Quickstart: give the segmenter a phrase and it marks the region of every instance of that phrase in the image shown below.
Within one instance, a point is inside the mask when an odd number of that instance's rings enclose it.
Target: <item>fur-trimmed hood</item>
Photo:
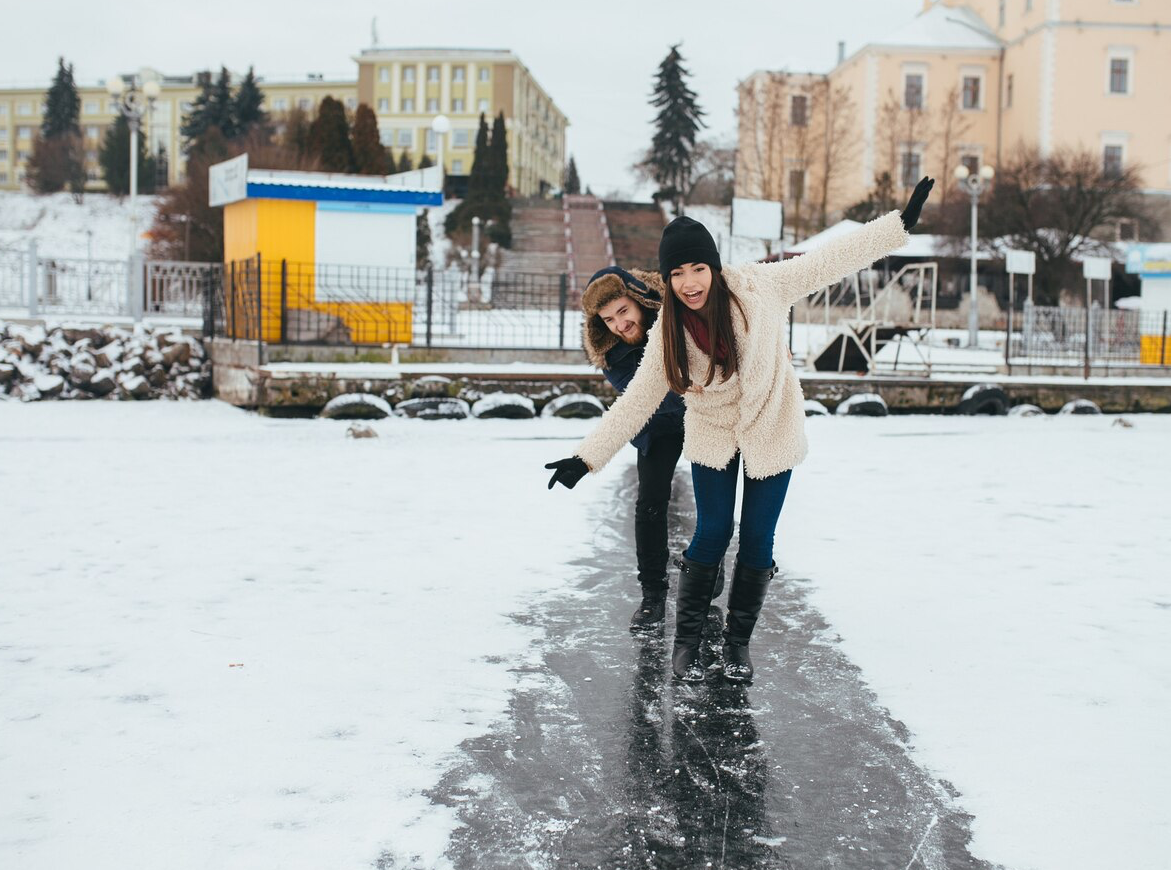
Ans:
[[[591,363],[601,369],[607,369],[606,355],[620,340],[597,315],[599,310],[610,302],[622,296],[628,296],[645,311],[656,316],[662,305],[665,288],[661,276],[657,273],[633,269],[628,271],[617,267],[610,267],[599,271],[592,276],[582,296],[583,324],[583,346]],[[655,317],[651,316],[645,324],[648,330]]]

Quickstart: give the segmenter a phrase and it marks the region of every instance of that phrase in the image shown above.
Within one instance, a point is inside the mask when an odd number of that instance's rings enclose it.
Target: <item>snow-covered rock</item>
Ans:
[[[1068,402],[1062,407],[1058,413],[1064,415],[1074,414],[1085,415],[1096,415],[1101,413],[1100,409],[1095,403],[1090,400],[1078,398]]]
[[[556,417],[578,419],[585,419],[599,417],[605,412],[605,406],[597,397],[586,393],[568,393],[552,399],[543,406],[541,413],[541,417]]]
[[[350,393],[337,396],[330,400],[320,412],[320,416],[331,419],[352,420],[373,420],[386,418],[391,415],[392,411],[390,404],[382,398],[376,395],[368,393]]]
[[[530,419],[536,415],[534,403],[530,398],[522,395],[499,392],[493,392],[482,397],[471,406],[472,417],[481,418]]]
[[[839,404],[835,414],[842,415],[875,416],[886,416],[888,412],[887,405],[880,395],[873,393],[859,393],[849,397]]]

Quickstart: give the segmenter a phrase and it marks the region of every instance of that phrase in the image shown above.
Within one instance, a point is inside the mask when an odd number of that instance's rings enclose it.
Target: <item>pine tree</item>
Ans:
[[[509,173],[507,135],[503,110],[494,119],[490,149],[490,158],[489,163],[491,170],[488,180],[487,195],[492,202],[503,201],[506,195]]]
[[[251,66],[247,74],[240,83],[232,100],[232,123],[237,135],[243,135],[256,128],[262,128],[268,124],[267,114],[262,108],[264,96],[258,84]]]
[[[684,66],[676,43],[659,66],[650,105],[659,110],[655,122],[656,129],[646,163],[651,169],[653,178],[660,186],[660,195],[675,200],[677,208],[681,207],[683,198],[690,184],[692,173],[692,154],[699,129],[705,125],[702,120],[705,113],[699,108],[695,94],[688,86],[686,80],[691,74]]]
[[[396,167],[398,172],[405,172],[410,171],[414,168],[410,152],[409,150],[404,149]]]
[[[354,157],[349,128],[343,104],[331,96],[326,96],[319,105],[317,117],[310,126],[309,137],[310,152],[319,159],[323,170],[328,172],[349,173],[354,171]]]
[[[490,173],[489,130],[485,115],[481,112],[477,134],[474,146],[473,161],[468,180],[467,192],[464,201],[469,204],[481,202],[485,198],[488,185],[487,180]]]
[[[225,67],[221,67],[221,71],[214,85],[211,89],[208,104],[208,126],[217,126],[227,139],[233,139],[239,132],[234,115],[234,103],[231,88],[231,76]]]
[[[579,194],[581,190],[580,180],[574,158],[571,154],[564,175],[563,189],[565,194]]]
[[[128,122],[120,113],[114,123],[107,130],[99,152],[99,161],[109,192],[122,196],[130,192],[130,130]],[[147,154],[145,137],[140,135],[138,139],[138,193],[144,193],[153,191],[154,168],[156,163]]]
[[[212,98],[211,72],[207,71],[202,71],[196,74],[196,83],[200,90],[192,102],[192,107],[185,117],[180,128],[180,132],[185,144],[189,144],[200,137],[209,128],[209,108]]]
[[[418,169],[422,170],[423,169],[429,168],[435,165],[434,163],[428,154],[424,153],[421,157],[419,162]]]
[[[300,158],[308,157],[310,153],[309,142],[309,136],[311,124],[308,115],[305,110],[294,106],[285,116],[280,141],[281,145]]]
[[[56,193],[68,187],[79,202],[87,181],[84,165],[84,143],[79,133],[66,133],[49,138],[39,134],[34,141],[31,154],[26,165],[26,175],[28,183],[33,190],[41,194]]]
[[[380,140],[376,117],[369,105],[361,103],[356,110],[353,131],[353,156],[356,173],[368,175],[387,175],[393,171],[393,167],[388,165],[387,153]]]
[[[396,167],[393,151],[388,145],[383,150],[386,162],[387,174],[394,174],[402,170]]]
[[[416,268],[420,270],[426,270],[430,262],[432,241],[432,237],[428,217],[430,211],[425,209],[417,215],[416,226]]]
[[[48,139],[67,134],[80,134],[79,120],[80,110],[80,98],[73,77],[73,65],[66,65],[63,58],[59,58],[58,70],[47,93],[41,128],[41,136]]]

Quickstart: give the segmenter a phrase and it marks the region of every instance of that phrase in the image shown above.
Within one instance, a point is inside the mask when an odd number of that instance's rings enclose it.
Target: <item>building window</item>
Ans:
[[[904,77],[904,108],[913,109],[923,109],[924,85],[924,76],[920,73],[907,73]]]
[[[1121,176],[1123,169],[1123,146],[1119,145],[1105,145],[1103,155],[1103,175],[1107,178],[1117,178]]]
[[[414,83],[416,79],[414,66],[403,67],[403,75],[402,73],[403,82],[408,83]]]
[[[23,141],[27,141],[32,139],[32,127],[17,127],[17,139]]]
[[[22,150],[17,150],[16,155],[18,162],[23,162],[28,160],[29,156],[29,152]]]
[[[0,149],[0,161],[7,162],[9,157],[7,149]]]
[[[452,101],[452,107],[451,111],[454,113],[461,113],[465,112],[465,101],[461,98],[454,98]]]
[[[798,201],[804,198],[804,193],[805,171],[802,169],[791,169],[789,172],[789,195],[791,200]]]
[[[111,100],[107,102],[106,109],[106,113],[111,115],[115,115],[119,114],[118,106],[116,102]]]
[[[388,83],[390,80],[390,71],[388,67],[383,66],[379,68],[379,79],[381,83]]]
[[[470,131],[466,129],[458,129],[453,131],[452,136],[452,144],[454,148],[465,148],[469,147],[470,141]]]
[[[977,110],[983,107],[981,98],[982,88],[982,76],[976,75],[964,75],[962,81],[962,107],[966,110]]]
[[[0,103],[0,117],[6,117],[9,113],[9,107],[8,103]]]
[[[390,113],[389,98],[379,98],[377,102],[377,108],[379,113]]]
[[[99,128],[95,125],[89,125],[85,128],[86,136],[90,139],[95,141],[98,137],[99,133]]]
[[[18,103],[16,107],[16,114],[19,116],[28,116],[32,114],[32,108],[30,104],[26,103]]]
[[[961,157],[960,162],[968,171],[970,175],[977,175],[980,167],[980,159],[978,155],[966,154]]]
[[[1138,227],[1136,221],[1129,219],[1120,219],[1118,223],[1117,233],[1118,241],[1123,242],[1138,242]]]
[[[478,78],[480,82],[486,82],[490,81],[490,70],[486,67],[481,67],[478,72]]]
[[[1025,12],[1027,13],[1033,11],[1033,0],[1025,0]]]
[[[1109,59],[1109,93],[1125,95],[1130,93],[1129,58],[1116,56]]]
[[[402,101],[402,107],[401,111],[405,113],[412,113],[415,111],[414,106],[414,98],[404,98]]]
[[[410,129],[399,129],[396,134],[397,138],[397,144],[399,147],[410,148],[414,148],[414,131]]]
[[[457,159],[452,161],[452,165],[451,169],[452,173],[458,175],[462,175],[464,171],[463,160]]]
[[[0,127],[0,143],[7,142],[8,138],[8,129],[5,127]]]
[[[8,173],[6,172],[0,171],[0,184],[4,184],[8,183]]]
[[[312,107],[312,100],[308,98],[299,98],[297,102],[297,107],[303,111],[309,111]]]
[[[437,133],[432,129],[428,128],[426,131],[425,146],[425,152],[435,152],[437,149]]]
[[[379,131],[379,136],[380,144],[387,147],[394,145],[394,131],[389,128],[384,128]]]
[[[913,188],[917,183],[921,176],[921,155],[914,151],[908,150],[903,152],[901,160],[901,184],[903,188]]]
[[[358,104],[356,97],[347,97],[345,103],[347,109],[351,110],[356,110]]]
[[[84,112],[87,114],[94,114],[98,113],[100,104],[96,101],[85,101],[84,108]]]
[[[426,111],[429,113],[438,113],[439,109],[439,103],[438,98],[428,98],[426,102]]]
[[[477,111],[485,113],[489,111],[489,103],[488,99],[483,98],[478,100],[477,107]]]
[[[1013,74],[1008,74],[1006,78],[1005,103],[1005,108],[1011,108],[1013,103],[1014,89],[1014,78]]]
[[[807,125],[807,97],[803,95],[796,95],[791,98],[790,107],[790,122],[792,126],[803,127]]]
[[[440,66],[427,66],[427,81],[430,83],[436,83],[440,81]]]
[[[453,82],[460,83],[464,82],[466,78],[466,68],[462,66],[457,66],[452,68],[452,78]]]

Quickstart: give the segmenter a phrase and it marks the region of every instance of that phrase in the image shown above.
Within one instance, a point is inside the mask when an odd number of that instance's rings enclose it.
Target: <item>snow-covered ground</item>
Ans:
[[[590,515],[611,501],[632,450],[573,491],[547,492],[543,463],[566,453],[592,422],[555,420],[378,421],[379,440],[346,440],[342,421],[265,419],[215,403],[7,403],[0,403],[0,595],[0,865],[32,870],[61,867],[361,868],[386,855],[395,866],[438,867],[456,814],[422,796],[457,756],[459,743],[504,716],[517,665],[535,655],[540,630],[508,618],[541,596],[574,588],[573,562],[591,546]],[[810,419],[811,457],[795,473],[776,549],[785,574],[812,578],[813,599],[884,705],[911,730],[917,759],[961,790],[960,804],[974,815],[974,853],[1013,868],[1155,870],[1171,851],[1164,784],[1171,774],[1171,638],[1165,482],[1171,478],[1171,418],[1140,416],[1124,429],[1107,417]]]
[[[26,192],[0,191],[0,249],[26,250],[30,239],[35,241],[41,258],[126,260],[130,250],[130,199],[94,193],[84,195],[83,203],[77,204],[69,192],[38,196]],[[143,195],[137,198],[138,230],[140,234],[148,231],[153,223],[157,198]],[[139,247],[145,249],[147,240],[140,238]]]

